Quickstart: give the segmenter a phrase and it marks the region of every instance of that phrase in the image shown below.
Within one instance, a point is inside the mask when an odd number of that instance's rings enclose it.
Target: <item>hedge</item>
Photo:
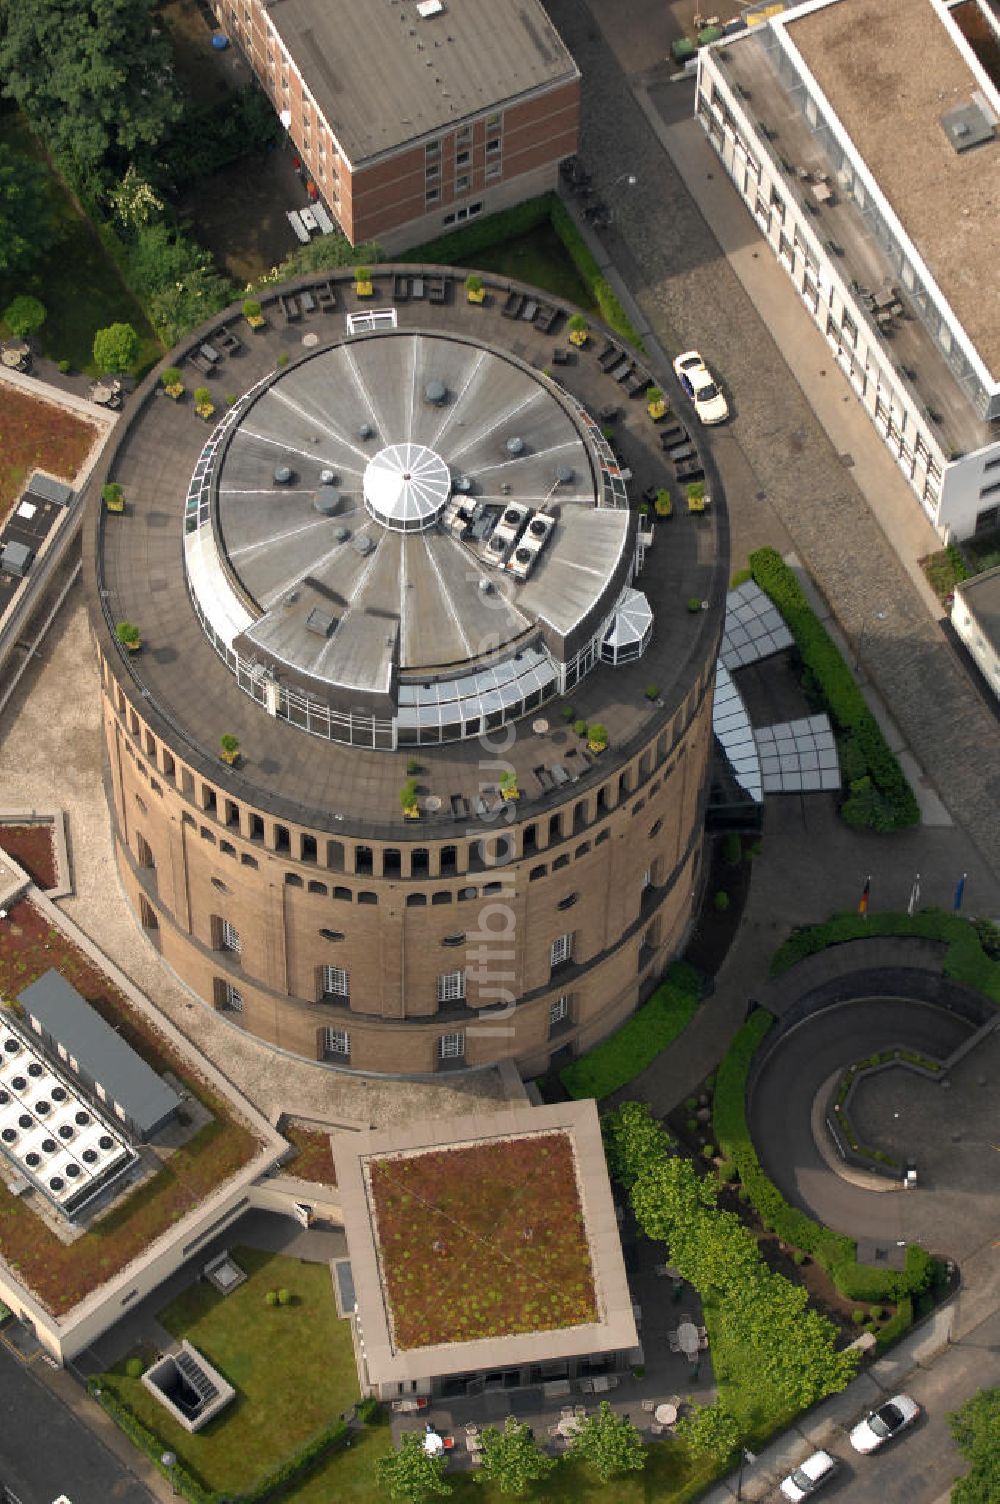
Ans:
[[[715,1138],[724,1157],[735,1164],[748,1196],[764,1223],[784,1242],[813,1256],[831,1276],[839,1291],[847,1297],[871,1301],[894,1300],[926,1288],[932,1275],[933,1260],[918,1244],[909,1245],[903,1271],[878,1269],[858,1263],[856,1241],[822,1224],[790,1205],[763,1171],[752,1142],[746,1116],[746,1088],[751,1061],[774,1021],[769,1012],[758,1008],[739,1031],[718,1068],[713,1111]]]
[[[948,946],[943,969],[944,975],[976,990],[1000,1006],[1000,960],[993,959],[984,948],[977,924],[941,909],[929,908],[910,916],[903,913],[869,913],[866,917],[851,911],[838,913],[823,923],[796,929],[773,955],[770,968],[771,975],[781,975],[803,959],[832,945],[874,936],[908,936],[942,942]]]
[[[906,828],[919,822],[919,809],[915,796],[841,654],[807,602],[793,572],[775,549],[762,548],[749,555],[753,578],[778,607],[794,639],[804,665],[829,712],[834,725],[851,748],[845,760],[856,774],[863,765],[865,772],[852,779],[841,814],[848,824],[886,831]]]
[[[601,1100],[627,1084],[653,1061],[657,1055],[678,1037],[693,1017],[701,998],[703,978],[695,968],[684,962],[676,962],[668,970],[664,980],[647,1002],[607,1039],[560,1071],[560,1080],[573,1098],[594,1097]]]
[[[260,1504],[278,1489],[303,1479],[333,1448],[346,1440],[349,1428],[345,1422],[339,1419],[318,1433],[295,1454],[280,1464],[251,1489],[237,1494],[216,1491],[207,1487],[178,1460],[168,1473],[161,1460],[165,1450],[163,1441],[146,1427],[120,1399],[94,1379],[88,1381],[88,1390],[138,1449],[142,1451],[190,1504]]]
[[[555,194],[550,198],[550,221],[580,275],[589,286],[606,324],[639,349],[643,348],[642,341],[565,205]]]
[[[526,233],[550,220],[552,194],[546,194],[465,224],[461,228],[411,248],[401,255],[400,259],[407,262],[435,264],[472,264],[471,259],[475,254]]]
[[[877,1351],[880,1355],[906,1334],[913,1324],[913,1305],[912,1296],[906,1295],[899,1300],[896,1312],[877,1332]]]

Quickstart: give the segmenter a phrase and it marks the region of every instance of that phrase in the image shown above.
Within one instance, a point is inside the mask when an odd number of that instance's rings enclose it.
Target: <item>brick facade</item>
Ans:
[[[185,766],[176,752],[149,729],[108,659],[102,659],[103,711],[116,851],[125,890],[147,934],[172,969],[209,1005],[228,1010],[234,1023],[293,1053],[371,1072],[413,1074],[513,1057],[526,1073],[544,1070],[554,1049],[586,1049],[627,1017],[678,950],[691,920],[700,874],[703,811],[711,740],[711,671],[707,668],[672,723],[613,771],[607,783],[517,820],[504,830],[514,858],[501,865],[486,865],[481,846],[489,828],[460,830],[446,841],[413,835],[393,846],[276,822],[266,809],[238,803]],[[439,978],[464,971],[465,997],[439,1002]],[[349,1035],[349,1055],[328,1052],[327,1029]],[[442,1035],[463,1035],[461,1053],[442,1060]],[[571,935],[571,956],[553,968],[552,945]],[[335,967],[334,983],[349,993],[323,991]],[[240,953],[224,947],[235,930]]]

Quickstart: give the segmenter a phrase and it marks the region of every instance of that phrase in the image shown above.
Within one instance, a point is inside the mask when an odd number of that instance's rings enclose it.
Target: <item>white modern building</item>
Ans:
[[[995,695],[1000,699],[1000,565],[956,586],[951,612],[952,625]]]
[[[1000,19],[986,0],[809,0],[773,15],[774,5],[746,14],[746,26],[699,53],[697,116],[741,195],[936,529],[945,541],[1000,527]]]

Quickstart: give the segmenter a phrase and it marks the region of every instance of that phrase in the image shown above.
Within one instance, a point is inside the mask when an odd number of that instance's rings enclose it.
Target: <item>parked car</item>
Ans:
[[[860,1453],[867,1454],[879,1449],[884,1443],[912,1424],[920,1414],[920,1407],[912,1398],[900,1393],[869,1414],[851,1430],[849,1439],[853,1448]]]
[[[825,1451],[819,1450],[814,1453],[788,1475],[780,1485],[781,1493],[794,1504],[798,1504],[809,1497],[833,1476],[839,1465],[838,1460]]]
[[[703,424],[712,425],[723,422],[729,415],[727,402],[698,352],[693,350],[679,355],[673,362],[674,369],[685,391],[693,402],[697,416]]]

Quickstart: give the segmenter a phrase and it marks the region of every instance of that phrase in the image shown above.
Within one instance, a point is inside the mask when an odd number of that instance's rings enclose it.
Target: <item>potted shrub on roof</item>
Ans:
[[[655,386],[651,386],[646,392],[648,416],[655,422],[659,422],[665,417],[667,410],[667,403],[663,391]]]
[[[507,800],[515,800],[519,798],[519,791],[516,773],[512,770],[507,770],[500,774],[499,786],[502,797]]]
[[[142,644],[140,632],[136,625],[127,621],[123,621],[118,623],[115,629],[116,640],[129,651],[134,652],[139,650]]]
[[[251,330],[260,330],[266,323],[260,302],[253,298],[248,298],[243,301],[242,309],[244,317]]]
[[[700,513],[705,511],[707,500],[704,481],[692,481],[687,484],[686,491],[689,511],[693,513]]]
[[[481,277],[475,274],[470,274],[465,280],[464,284],[468,303],[481,304],[485,301],[485,289]]]
[[[181,371],[174,367],[169,367],[162,370],[160,379],[166,395],[176,401],[182,396],[185,390]]]
[[[403,816],[409,819],[415,819],[419,817],[419,808],[417,794],[417,784],[415,779],[410,778],[403,784],[399,795]]]
[[[193,394],[195,410],[198,417],[206,421],[211,418],[214,413],[215,409],[211,399],[211,393],[209,389],[203,386],[195,389]]]
[[[125,498],[122,486],[117,483],[107,483],[102,488],[102,497],[106,511],[114,513],[123,513],[125,509]]]
[[[601,754],[608,746],[608,733],[606,727],[598,722],[587,727],[588,749],[595,754]]]
[[[355,268],[355,293],[360,298],[365,298],[373,296],[373,287],[371,269],[360,265]]]
[[[586,318],[578,313],[571,316],[568,322],[569,334],[569,341],[578,348],[582,348],[587,344],[589,337],[589,328]]]
[[[235,764],[239,757],[240,745],[238,738],[234,734],[227,733],[222,735],[220,739],[221,755],[224,762],[231,766]]]
[[[659,488],[656,493],[654,505],[655,512],[658,517],[664,518],[672,516],[672,501],[669,490],[665,488]]]

